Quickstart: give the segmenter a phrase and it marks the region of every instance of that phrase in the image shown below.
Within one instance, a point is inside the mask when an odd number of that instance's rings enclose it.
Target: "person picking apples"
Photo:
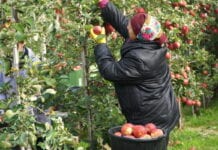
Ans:
[[[138,12],[133,17],[129,18],[123,15],[113,3],[108,0],[99,0],[98,5],[101,10],[102,19],[106,22],[111,24],[120,35],[125,39],[120,51],[121,59],[117,62],[113,57],[105,40],[100,41],[96,40],[97,44],[94,49],[94,53],[100,74],[106,79],[114,83],[115,89],[123,115],[125,116],[127,122],[133,124],[144,125],[151,122],[155,124],[158,128],[163,129],[167,137],[166,148],[168,141],[170,132],[171,132],[178,122],[179,118],[179,108],[175,96],[171,82],[171,78],[168,64],[165,56],[167,52],[166,44],[167,38],[161,28],[159,21],[154,17],[144,12]],[[97,37],[96,35],[92,35],[92,37]],[[93,34],[93,30],[91,30],[91,34]]]

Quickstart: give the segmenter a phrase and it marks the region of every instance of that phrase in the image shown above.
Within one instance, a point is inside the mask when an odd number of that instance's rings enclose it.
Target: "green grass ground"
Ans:
[[[205,109],[201,108],[200,111],[200,115],[198,116],[192,116],[192,114],[191,107],[184,107],[183,112],[183,125],[182,129],[174,129],[170,136],[170,141],[168,150],[218,150],[218,98],[217,98],[211,102],[211,106]]]

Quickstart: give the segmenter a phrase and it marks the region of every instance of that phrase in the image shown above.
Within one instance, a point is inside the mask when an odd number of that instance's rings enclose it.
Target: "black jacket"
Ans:
[[[136,124],[143,124],[151,122],[155,123],[159,127],[169,131],[173,128],[178,121],[179,117],[179,110],[173,90],[171,82],[169,68],[165,58],[165,55],[167,50],[165,47],[161,47],[158,43],[150,41],[128,40],[128,32],[127,30],[128,18],[122,15],[122,14],[113,4],[109,2],[106,7],[102,9],[102,16],[105,21],[112,24],[115,29],[124,37],[125,41],[121,49],[121,58],[119,61],[115,61],[106,44],[98,44],[95,48],[95,56],[97,64],[101,74],[105,79],[114,82],[115,88],[123,114],[124,114],[128,122]]]

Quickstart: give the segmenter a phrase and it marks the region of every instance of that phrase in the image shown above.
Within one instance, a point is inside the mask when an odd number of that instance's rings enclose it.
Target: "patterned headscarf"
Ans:
[[[158,39],[162,36],[163,32],[162,33],[161,25],[158,20],[154,17],[144,13],[139,13],[132,17],[131,21],[131,25],[134,32],[138,39],[143,40],[154,41],[152,40]]]

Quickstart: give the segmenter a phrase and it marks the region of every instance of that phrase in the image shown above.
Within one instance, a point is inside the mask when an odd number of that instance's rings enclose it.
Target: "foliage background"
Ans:
[[[11,56],[11,51],[13,47],[19,39],[25,37],[26,45],[32,48],[37,55],[43,60],[40,65],[32,68],[27,68],[29,72],[29,77],[24,80],[18,77],[19,85],[19,94],[5,102],[5,110],[12,109],[16,112],[24,111],[26,107],[33,106],[42,110],[50,110],[48,115],[58,117],[61,111],[68,114],[63,118],[64,128],[71,134],[78,137],[85,143],[89,143],[90,149],[101,149],[108,141],[107,129],[124,123],[125,121],[120,111],[119,107],[112,83],[106,81],[100,77],[94,61],[93,50],[95,43],[89,39],[89,29],[94,25],[103,23],[100,16],[100,11],[96,4],[96,1],[80,0],[59,0],[55,1],[37,0],[11,0],[9,1],[1,1],[0,11],[1,15],[0,40],[0,53],[2,58],[7,61]],[[216,12],[217,6],[216,0],[207,0],[201,1],[187,0],[187,5],[184,7],[180,6],[174,7],[179,1],[175,0],[167,1],[151,1],[121,0],[119,1],[113,1],[118,8],[130,17],[135,13],[135,8],[142,7],[152,15],[156,16],[161,22],[164,30],[167,34],[169,39],[169,44],[178,41],[181,45],[179,49],[168,50],[172,57],[168,60],[172,74],[172,80],[176,94],[183,108],[187,105],[187,100],[195,101],[199,100],[202,104],[201,108],[191,104],[190,110],[195,110],[191,113],[195,115],[204,108],[211,102],[218,84],[217,67],[217,55],[218,29],[217,22],[218,16]],[[117,38],[113,38],[112,34],[108,36],[108,44],[115,58],[119,60],[119,49],[123,40],[117,32]],[[10,103],[18,98],[21,99],[21,102],[25,107],[11,108]],[[191,32],[185,35],[181,35],[181,27],[186,24]],[[78,87],[78,81],[74,81],[77,76],[82,77],[82,87]],[[37,100],[33,101],[30,98],[38,91]],[[55,94],[45,92],[48,88],[55,91]],[[166,21],[170,21],[172,28],[166,27]],[[184,85],[184,79],[188,79],[189,85]],[[6,142],[11,142],[13,146],[17,145],[11,139]],[[84,146],[82,142],[79,146],[73,142],[74,147]],[[202,18],[202,13],[206,14],[207,18]],[[52,144],[58,147],[57,141]],[[48,134],[44,129],[45,138]],[[63,131],[53,130],[58,133]],[[186,42],[192,39],[192,43]],[[75,67],[81,66],[81,70]],[[191,70],[187,71],[187,65]],[[66,141],[62,145],[68,145]],[[18,145],[26,147],[18,142]],[[174,77],[179,74],[180,78]],[[17,128],[21,133],[23,130]],[[12,69],[8,73],[13,73]],[[204,71],[209,72],[204,75]],[[185,96],[186,101],[182,101]],[[64,137],[60,135],[60,140]],[[70,139],[74,138],[69,135]]]

